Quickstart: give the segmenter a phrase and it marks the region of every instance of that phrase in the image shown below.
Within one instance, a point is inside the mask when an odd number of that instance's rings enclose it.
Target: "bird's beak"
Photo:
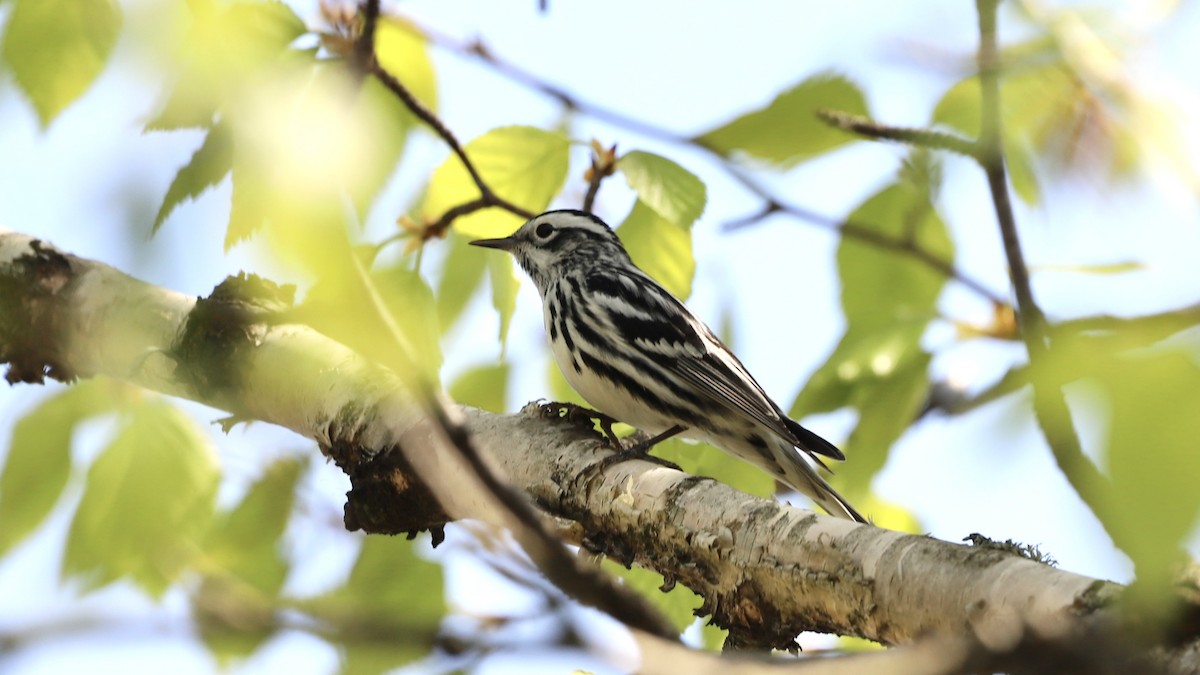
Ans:
[[[506,238],[483,239],[471,241],[470,245],[509,251],[517,244],[516,239],[512,237],[504,237]]]

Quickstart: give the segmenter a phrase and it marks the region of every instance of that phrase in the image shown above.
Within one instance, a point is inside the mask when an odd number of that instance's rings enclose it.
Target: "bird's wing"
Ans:
[[[793,444],[821,454],[840,459],[841,453],[827,442],[808,443],[790,428],[788,422],[797,427],[770,399],[733,353],[697,318],[677,299],[647,276],[635,276],[625,271],[608,270],[607,274],[588,278],[587,287],[607,308],[615,330],[627,341],[635,344],[648,355],[653,355],[655,363],[669,374],[679,378],[707,399],[735,412],[749,417]]]

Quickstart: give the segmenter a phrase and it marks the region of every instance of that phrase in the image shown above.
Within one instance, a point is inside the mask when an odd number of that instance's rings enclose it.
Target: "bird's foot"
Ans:
[[[623,447],[619,440],[611,439],[619,450],[592,465],[589,470],[596,471],[601,473],[611,466],[631,460],[639,459],[678,471],[683,471],[677,464],[649,454],[650,449],[662,441],[681,433],[684,429],[679,426],[675,426],[653,437],[642,440],[629,447]]]

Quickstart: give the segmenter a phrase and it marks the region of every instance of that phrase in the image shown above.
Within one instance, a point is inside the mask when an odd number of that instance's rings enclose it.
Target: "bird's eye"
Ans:
[[[554,229],[553,225],[548,222],[543,222],[536,227],[535,233],[539,238],[544,239],[548,238],[553,233]]]

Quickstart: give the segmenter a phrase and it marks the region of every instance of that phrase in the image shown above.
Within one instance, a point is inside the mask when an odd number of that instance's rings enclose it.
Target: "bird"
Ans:
[[[652,445],[675,435],[707,443],[759,467],[812,500],[832,515],[863,523],[868,521],[819,474],[816,467],[829,470],[817,455],[844,461],[844,455],[836,446],[786,416],[725,344],[676,297],[634,264],[616,233],[600,218],[587,211],[560,208],[532,217],[508,237],[473,240],[471,245],[509,252],[532,280],[542,299],[545,327],[555,361],[569,384],[602,415],[631,425],[653,437],[619,454],[622,460],[633,454],[644,456]]]

